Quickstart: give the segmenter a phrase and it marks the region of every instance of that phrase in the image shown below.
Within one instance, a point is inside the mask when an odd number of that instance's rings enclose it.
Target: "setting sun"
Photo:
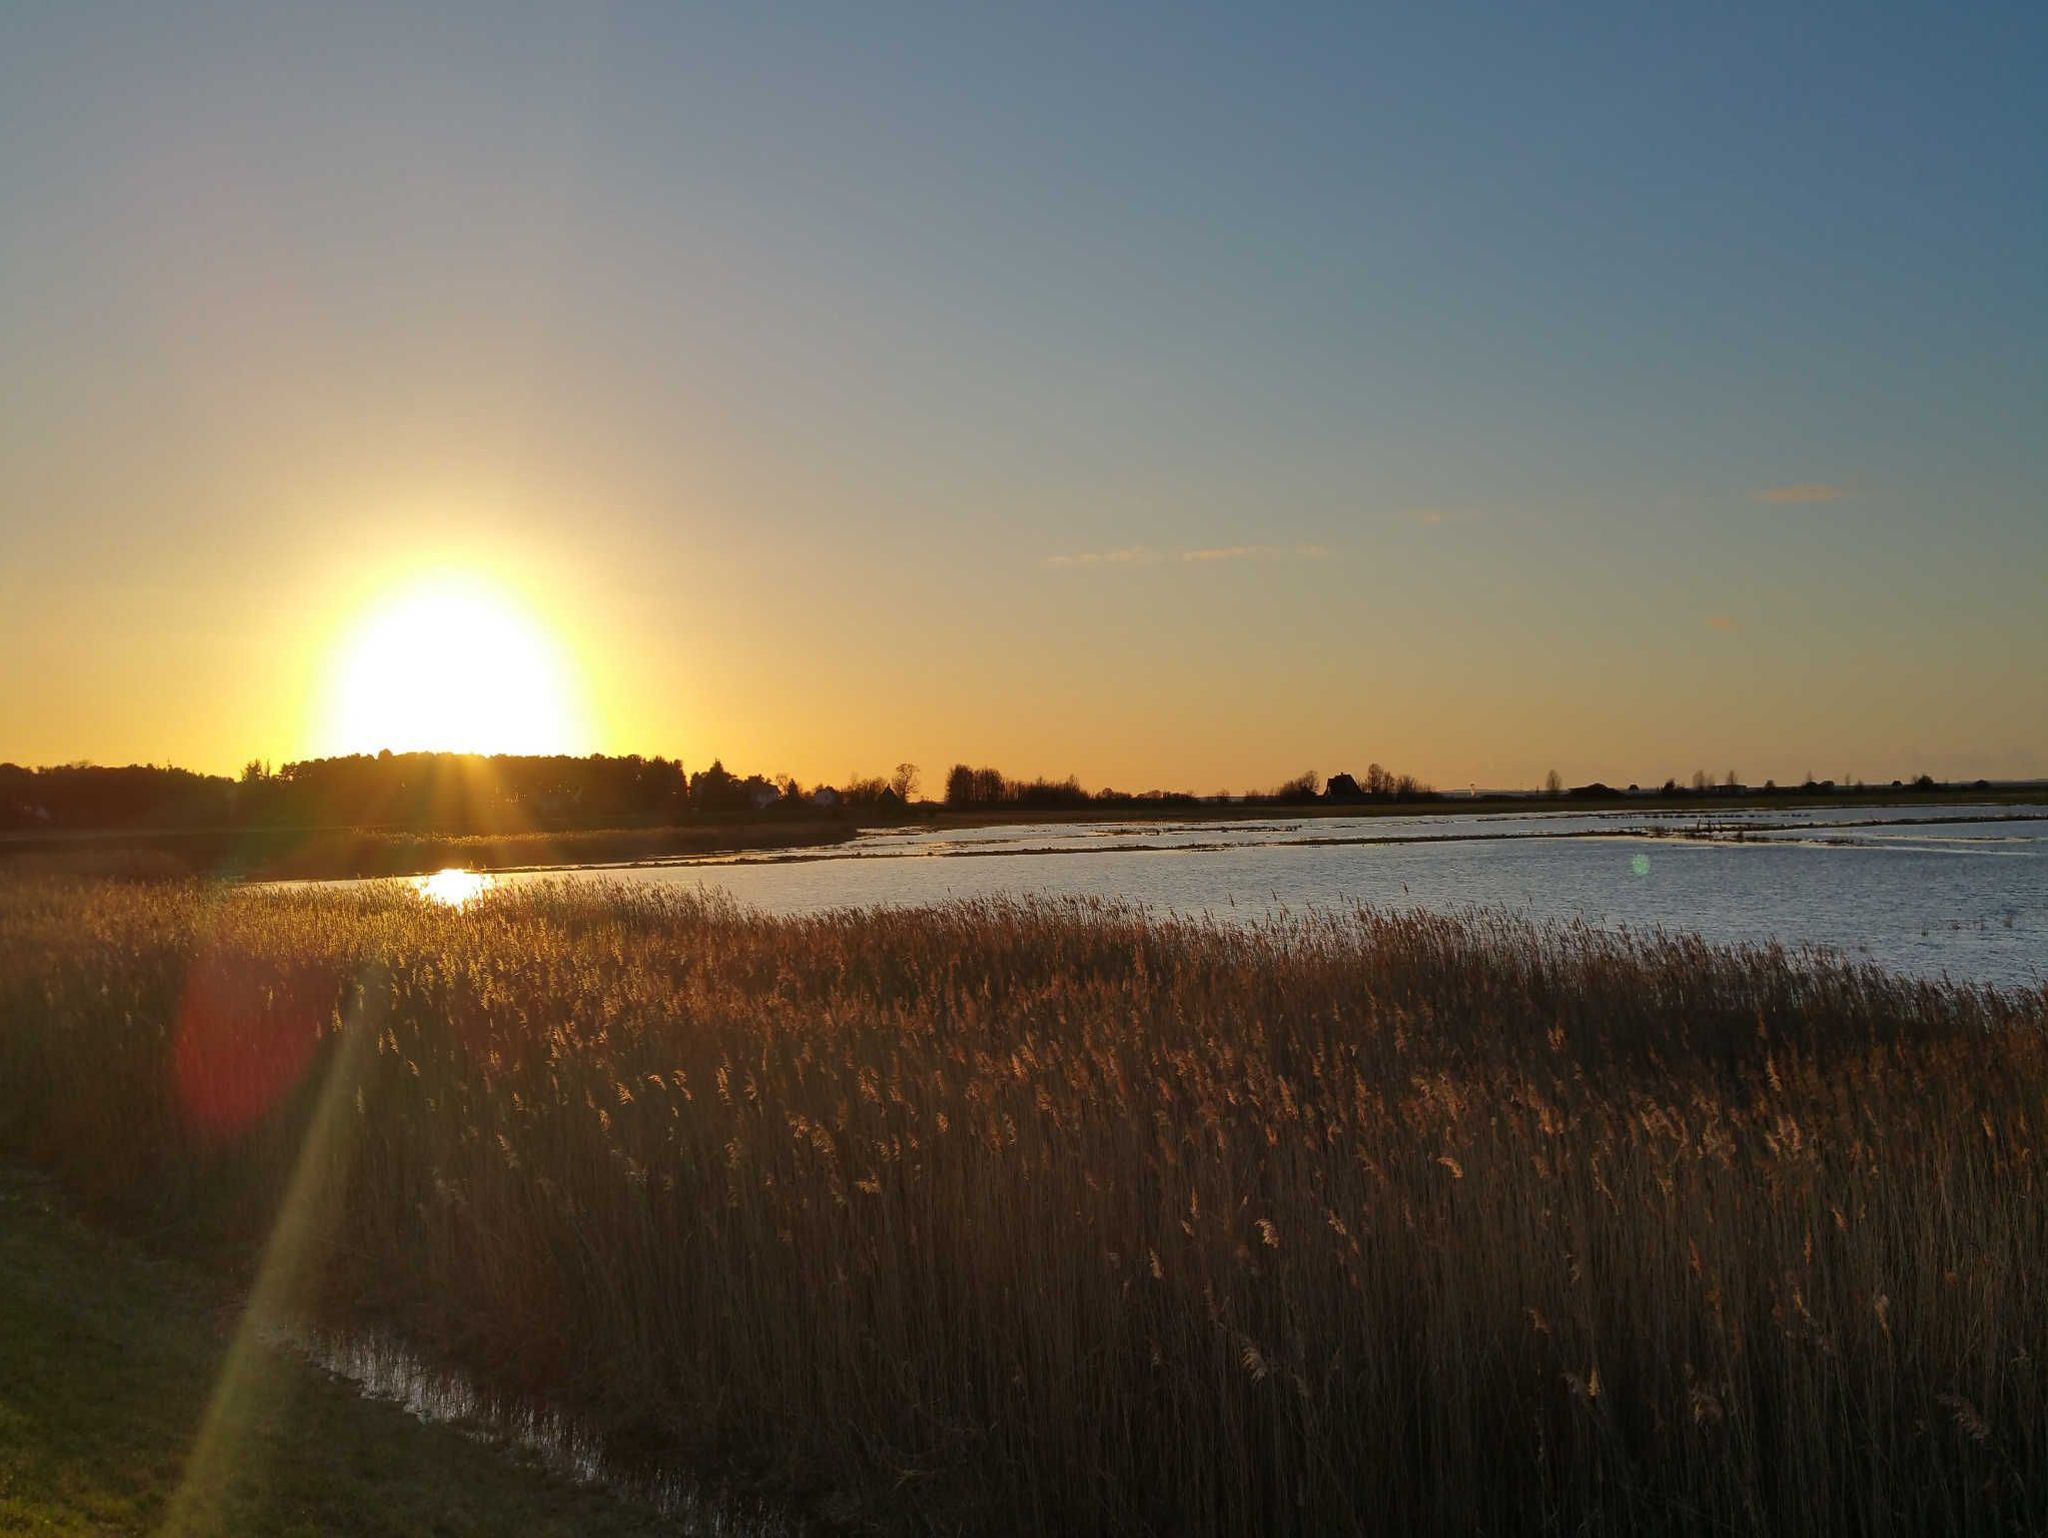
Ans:
[[[448,750],[488,753],[554,753],[574,750],[578,726],[570,674],[559,645],[508,594],[469,578],[445,578],[416,587],[378,606],[353,628],[337,657],[327,727],[333,752]]]

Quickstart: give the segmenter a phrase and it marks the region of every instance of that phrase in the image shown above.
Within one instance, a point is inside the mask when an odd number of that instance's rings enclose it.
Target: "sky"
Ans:
[[[461,7],[13,6],[0,7],[0,761],[173,762],[214,771],[356,747],[336,679],[409,645],[375,617],[424,583],[486,590],[549,654],[551,743],[822,778],[963,760],[1124,788],[1244,789],[1381,762],[1448,788],[1601,779],[2048,776],[2048,9],[2017,7]],[[505,647],[478,700],[533,694]]]

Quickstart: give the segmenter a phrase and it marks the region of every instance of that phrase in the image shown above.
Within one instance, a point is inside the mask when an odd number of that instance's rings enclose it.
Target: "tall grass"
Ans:
[[[2048,1113],[2048,1000],[1916,982],[1816,958],[1469,918],[1359,914],[1232,931],[1091,906],[993,903],[771,921],[696,897],[531,888],[446,912],[388,888],[320,894],[30,880],[0,886],[0,1143],[54,1170],[84,1199],[187,1247],[233,1256],[268,1233],[320,1096],[343,1108],[309,1322],[390,1330],[495,1388],[582,1416],[622,1457],[717,1470],[841,1521],[972,1532],[2048,1530],[2048,1246],[2035,1127]]]

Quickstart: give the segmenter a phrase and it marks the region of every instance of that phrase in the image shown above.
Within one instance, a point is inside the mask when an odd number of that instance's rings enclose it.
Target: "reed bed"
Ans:
[[[1000,903],[769,920],[699,896],[564,887],[520,889],[450,912],[391,887],[311,893],[40,879],[0,884],[0,1146],[55,1172],[84,1203],[183,1249],[242,1265],[281,1233],[305,1254],[289,1305],[318,1330],[376,1329],[508,1396],[577,1417],[617,1458],[717,1474],[824,1526],[995,1533],[2048,1531],[2048,1242],[2034,1137],[2048,1109],[2048,999],[1906,980],[1824,958],[1464,917],[1357,912],[1234,930],[1097,906]]]

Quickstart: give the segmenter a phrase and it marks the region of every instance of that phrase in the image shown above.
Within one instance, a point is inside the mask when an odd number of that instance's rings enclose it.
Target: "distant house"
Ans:
[[[831,810],[837,808],[841,799],[837,790],[828,786],[822,786],[814,790],[811,796],[812,803],[821,810]]]
[[[753,786],[748,793],[748,804],[754,812],[765,812],[781,798],[779,791],[772,785]]]

